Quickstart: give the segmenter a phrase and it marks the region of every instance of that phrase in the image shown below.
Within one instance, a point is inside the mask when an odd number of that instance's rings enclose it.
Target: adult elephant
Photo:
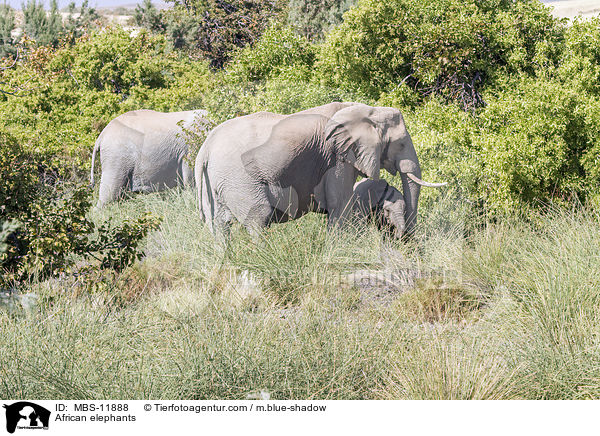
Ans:
[[[202,127],[207,126],[206,111],[200,110],[166,113],[149,110],[136,110],[121,115],[112,120],[103,130],[96,141],[92,156],[90,184],[94,185],[94,165],[97,152],[99,151],[102,169],[99,193],[98,207],[115,200],[127,189],[137,192],[149,192],[177,186],[192,185],[194,180],[192,170],[185,160],[188,152],[188,146],[184,129],[192,130],[198,126]]]
[[[331,103],[290,115],[262,112],[229,120],[216,127],[205,140],[196,159],[195,174],[201,214],[213,232],[227,232],[233,220],[239,220],[252,234],[275,221],[281,222],[299,217],[310,211],[324,212],[328,214],[328,223],[331,228],[346,219],[350,212],[348,205],[358,174],[377,180],[382,167],[392,174],[401,173],[405,203],[406,231],[411,233],[416,221],[420,185],[441,186],[420,181],[421,170],[415,149],[400,112],[396,108],[376,107],[355,103]]]

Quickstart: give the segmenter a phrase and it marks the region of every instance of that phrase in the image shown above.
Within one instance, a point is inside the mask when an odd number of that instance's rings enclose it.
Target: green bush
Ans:
[[[62,22],[62,18],[58,10],[58,5],[56,0],[51,0],[50,5],[50,11],[46,12],[43,2],[35,0],[28,0],[23,7],[24,33],[35,40],[39,44],[57,46],[63,29]]]
[[[488,99],[488,106],[479,119],[480,132],[475,141],[481,152],[481,158],[484,164],[482,176],[486,183],[483,194],[491,208],[512,211],[541,202],[570,200],[579,195],[583,201],[587,190],[586,176],[581,159],[598,136],[598,127],[588,125],[588,108],[598,103],[586,95],[556,80],[525,78],[513,84],[515,89],[501,92]]]
[[[77,172],[89,171],[89,159],[95,140],[105,125],[122,112],[143,108],[167,111],[195,109],[193,105],[206,90],[209,71],[205,62],[191,62],[170,51],[164,37],[148,35],[145,31],[133,37],[120,28],[108,28],[82,37],[72,46],[66,46],[56,50],[44,47],[33,47],[28,50],[26,60],[18,63],[16,67],[0,72],[7,88],[17,91],[18,96],[0,95],[0,109],[4,126],[25,148],[43,153],[48,161],[54,160],[53,166],[62,166],[66,162]]]
[[[422,97],[434,94],[461,103],[466,109],[483,105],[481,91],[504,74],[532,73],[537,65],[556,61],[556,47],[562,36],[561,27],[551,16],[548,9],[537,1],[521,0],[517,1],[499,0],[476,1],[472,0],[443,0],[432,2],[425,0],[388,0],[384,1],[364,0],[345,14],[344,22],[329,34],[322,48],[319,65],[320,75],[325,83],[357,90],[377,99],[384,92],[393,92],[404,85]]]
[[[316,50],[304,37],[296,35],[291,28],[278,24],[274,24],[265,31],[257,43],[242,50],[231,65],[229,71],[241,81],[252,81],[263,80],[282,75],[289,74],[292,70],[295,75],[306,78],[310,77],[311,71],[315,60]]]
[[[165,28],[162,12],[154,6],[151,0],[144,0],[143,4],[136,6],[133,18],[137,26],[142,27],[156,33],[160,33],[164,32]]]
[[[356,0],[290,0],[288,4],[288,23],[294,27],[299,33],[311,41],[322,39],[327,32],[332,28],[342,22],[342,17],[343,13],[356,3]]]
[[[13,55],[17,52],[13,44],[13,39],[11,33],[15,27],[15,15],[14,11],[11,7],[4,3],[5,4],[0,4],[0,59],[9,55]]]
[[[57,180],[54,173],[44,173],[45,165],[42,155],[25,151],[10,135],[0,131],[0,267],[4,271],[0,280],[0,286],[11,285],[35,277],[42,279],[65,271],[79,256],[96,258],[100,267],[120,269],[130,265],[142,255],[138,247],[142,239],[159,224],[160,220],[148,214],[117,226],[107,222],[98,227],[86,216],[91,204],[91,193],[86,186],[74,186]]]
[[[217,0],[171,0],[175,7],[168,17],[168,31],[173,41],[178,37],[180,46],[187,45],[193,52],[208,60],[213,68],[221,68],[230,60],[233,53],[238,49],[255,43],[273,19],[278,19],[283,12],[284,5],[282,0],[230,0],[226,2]]]
[[[600,138],[600,100],[556,79],[530,78],[524,77],[514,81],[505,90],[485,94],[488,106],[475,117],[455,107],[434,100],[404,113],[423,168],[423,178],[448,181],[449,185],[441,191],[428,189],[422,191],[421,207],[426,211],[441,199],[440,192],[449,195],[478,213],[484,213],[487,217],[518,214],[538,208],[544,203],[566,204],[575,200],[584,202],[589,198],[597,198],[600,172],[600,163],[597,158]],[[399,176],[392,183],[400,184]]]
[[[51,71],[68,71],[76,84],[90,90],[107,91],[117,94],[129,95],[133,87],[159,88],[167,86],[174,78],[168,71],[176,57],[167,55],[164,38],[150,36],[143,31],[133,38],[126,32],[118,27],[107,31],[97,33],[90,37],[81,39],[75,46],[61,50],[56,54],[48,66]]]

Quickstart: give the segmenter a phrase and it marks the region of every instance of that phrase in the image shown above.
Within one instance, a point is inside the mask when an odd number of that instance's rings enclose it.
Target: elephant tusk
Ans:
[[[423,181],[411,173],[406,173],[409,178],[418,184],[423,186],[430,187],[441,187],[447,185],[447,182],[439,183],[432,183]]]

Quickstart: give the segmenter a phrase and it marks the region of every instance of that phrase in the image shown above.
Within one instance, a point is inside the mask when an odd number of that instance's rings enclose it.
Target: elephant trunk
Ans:
[[[405,156],[397,161],[397,168],[401,176],[405,206],[405,232],[409,235],[413,233],[417,220],[418,201],[420,193],[421,185],[414,180],[410,175],[413,175],[420,180],[421,174],[421,168],[415,151],[409,156]],[[414,150],[414,146],[409,148]]]
[[[404,212],[404,208],[392,208],[389,215],[388,220],[391,227],[393,231],[394,237],[398,239],[401,239],[406,229]]]
[[[405,232],[409,235],[413,233],[417,220],[418,202],[421,186],[408,177],[409,173],[401,172],[400,174],[402,182],[404,199],[405,201]],[[417,177],[421,175],[419,170],[419,174]]]

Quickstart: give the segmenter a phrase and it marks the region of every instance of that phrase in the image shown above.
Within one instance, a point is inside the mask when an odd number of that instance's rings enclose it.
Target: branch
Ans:
[[[13,68],[16,64],[19,58],[19,54],[20,54],[18,47],[17,48],[17,53],[15,58],[13,62],[10,66],[6,67],[0,67],[0,71],[2,71],[7,70]]]
[[[24,88],[33,78],[29,78],[25,83],[19,86],[13,85],[3,81],[0,81],[0,86],[6,86],[12,88],[12,90],[8,91],[0,88],[0,94],[15,96],[19,97],[24,95],[32,90]],[[0,67],[0,73],[15,67],[19,59],[20,55],[20,51],[17,46],[17,53],[15,58],[11,65],[4,67]]]

